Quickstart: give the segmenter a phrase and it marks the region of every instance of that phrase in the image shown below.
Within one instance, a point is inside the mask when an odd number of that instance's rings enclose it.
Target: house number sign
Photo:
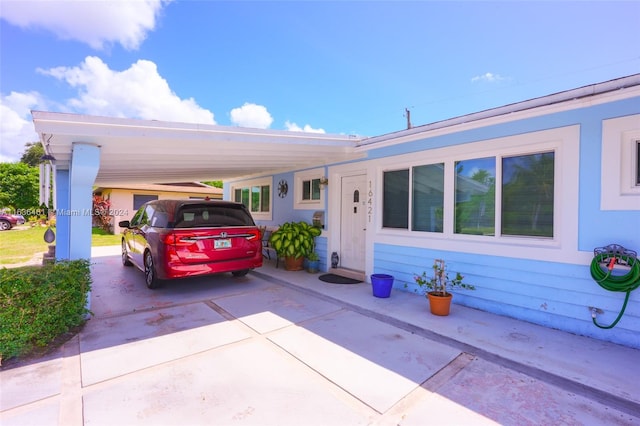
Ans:
[[[367,195],[367,209],[368,223],[372,223],[373,207],[373,198],[372,183],[370,179],[368,182],[368,187],[369,187]]]

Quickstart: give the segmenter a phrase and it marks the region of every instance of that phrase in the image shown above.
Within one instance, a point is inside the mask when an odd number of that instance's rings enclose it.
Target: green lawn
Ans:
[[[44,240],[44,234],[47,228],[45,227],[37,227],[29,228],[21,227],[19,228],[0,232],[0,265],[19,263],[30,260],[36,253],[43,253],[48,251],[48,245]],[[121,236],[109,234],[98,228],[93,228],[92,235],[92,246],[100,246],[119,245]]]

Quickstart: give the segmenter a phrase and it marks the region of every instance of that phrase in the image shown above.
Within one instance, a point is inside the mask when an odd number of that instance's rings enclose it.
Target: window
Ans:
[[[636,161],[635,170],[636,180],[635,178],[636,186],[640,186],[640,140],[639,140],[637,141],[636,142],[636,151],[635,159]]]
[[[234,201],[243,203],[252,213],[262,213],[270,211],[270,187],[266,185],[261,186],[259,185],[248,187],[234,188]]]
[[[143,215],[145,213],[143,209],[138,209],[131,220],[130,223],[131,226],[137,226],[141,223]]]
[[[390,171],[384,172],[383,183],[383,227],[405,229],[409,229],[409,183],[411,178],[411,205],[411,230],[418,231],[443,232],[444,180],[444,163],[416,166],[411,169],[411,177],[409,169]]]
[[[206,205],[190,204],[181,207],[176,214],[175,228],[221,227],[230,226],[253,226],[253,221],[244,208],[240,206],[224,206]]]
[[[268,185],[262,185],[264,186],[260,186],[260,211],[263,212],[269,212],[270,210],[269,206],[270,204],[270,186]]]
[[[496,161],[494,157],[487,158],[473,159],[455,162],[455,233],[481,235],[495,235],[495,167]]]
[[[326,183],[321,183],[325,173],[324,167],[295,173],[294,178],[293,194],[295,194],[294,205],[294,209],[313,209],[324,208],[325,187]]]
[[[321,189],[320,184],[320,178],[316,178],[318,179],[304,180],[302,182],[302,201],[313,201],[320,200]]]
[[[600,193],[600,206],[602,210],[637,210],[640,200],[640,114],[604,120],[602,125],[601,174],[600,182],[603,189]]]
[[[444,228],[446,210],[445,205],[445,185],[447,166],[453,176],[453,206],[449,214],[453,216],[452,229],[448,233],[487,236],[520,236],[554,238],[555,171],[555,151],[528,154],[475,158],[436,164],[417,165],[410,168],[383,172],[383,207],[382,224],[383,228],[409,229],[413,231],[442,233],[447,232]]]
[[[580,160],[580,125],[567,126],[436,148],[377,159],[372,164],[379,172],[372,186],[377,196],[374,202],[377,214],[372,221],[375,225],[376,242],[401,246],[419,247],[442,251],[451,251],[541,260],[551,258],[580,263],[579,247],[579,188]],[[640,134],[634,134],[634,144],[640,140]],[[593,158],[590,164],[597,164],[599,159]]]
[[[413,180],[412,187],[413,191],[412,208],[412,230],[417,231],[443,232],[444,186],[444,163],[439,164],[419,166],[413,167]]]
[[[232,197],[233,201],[243,203],[247,208],[255,219],[266,220],[271,220],[271,178],[266,179],[260,179],[233,185],[231,189]]]
[[[554,197],[554,152],[536,154],[502,158],[502,221],[501,226],[503,235],[511,235],[553,237]]]
[[[138,194],[134,194],[133,197],[133,209],[136,210],[140,208],[143,204],[149,201],[159,200],[158,199],[158,195]]]
[[[384,172],[383,185],[383,227],[408,229],[409,182],[409,169],[390,171]]]

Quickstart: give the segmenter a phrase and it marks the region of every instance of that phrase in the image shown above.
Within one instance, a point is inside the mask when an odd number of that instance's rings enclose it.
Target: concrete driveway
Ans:
[[[158,290],[147,290],[141,271],[122,267],[118,255],[93,257],[92,318],[81,332],[51,357],[2,372],[1,421],[3,425],[355,425],[494,424],[517,425],[566,424],[639,424],[640,418],[633,403],[618,410],[597,399],[600,395],[573,392],[555,383],[524,374],[498,361],[430,338],[351,307],[350,301],[331,298],[267,278],[272,265],[267,265],[261,273],[239,278],[224,275],[168,283]],[[318,279],[303,272],[290,274],[291,281]]]

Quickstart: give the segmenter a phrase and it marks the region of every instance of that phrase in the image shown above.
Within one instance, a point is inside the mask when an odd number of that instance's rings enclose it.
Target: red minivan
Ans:
[[[252,269],[262,266],[262,245],[260,232],[247,208],[243,204],[217,200],[190,200],[156,200],[148,202],[141,206],[130,221],[119,221],[119,227],[124,228],[122,240],[122,263],[126,266],[134,265],[145,273],[146,285],[152,289],[158,287],[161,280],[220,273],[230,272],[235,276],[244,276]]]

